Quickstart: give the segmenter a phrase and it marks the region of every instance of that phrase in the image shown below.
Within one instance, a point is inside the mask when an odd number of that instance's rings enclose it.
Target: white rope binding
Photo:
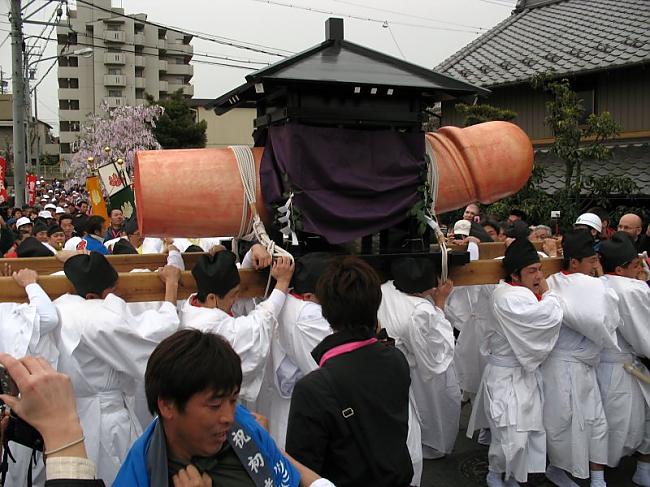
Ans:
[[[233,249],[236,253],[237,245],[237,240],[242,239],[250,241],[255,238],[257,242],[264,246],[269,253],[273,258],[280,257],[287,257],[293,261],[293,256],[281,247],[276,246],[275,242],[269,237],[256,209],[257,175],[256,167],[254,157],[251,149],[247,146],[229,146],[235,155],[244,192],[244,197],[241,222],[238,236],[233,241]],[[267,285],[267,295],[270,281],[270,276]],[[250,217],[247,216],[250,209]]]
[[[430,162],[428,166],[428,176],[432,202],[430,210],[430,215],[426,216],[427,223],[433,230],[439,245],[441,252],[441,273],[440,280],[444,283],[448,278],[448,252],[445,235],[442,232],[436,218],[435,207],[437,200],[439,188],[439,181],[437,160],[429,142],[425,138],[425,149]]]

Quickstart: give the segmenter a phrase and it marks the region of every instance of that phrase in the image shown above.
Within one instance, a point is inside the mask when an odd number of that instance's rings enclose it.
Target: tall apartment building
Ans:
[[[193,94],[193,87],[190,83],[194,68],[189,64],[193,53],[191,43],[192,35],[146,23],[146,14],[124,15],[124,9],[111,7],[111,0],[90,0],[85,3],[77,2],[77,9],[69,12],[69,27],[57,27],[57,36],[59,51],[65,46],[66,53],[90,47],[93,53],[88,56],[60,56],[58,66],[58,87],[61,156],[67,160],[70,156],[81,125],[88,115],[100,113],[100,106],[104,101],[111,107],[142,104],[146,103],[145,94],[150,94],[157,100],[180,89],[190,99]]]

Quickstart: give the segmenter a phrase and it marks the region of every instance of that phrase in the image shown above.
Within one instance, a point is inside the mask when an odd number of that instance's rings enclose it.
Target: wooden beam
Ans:
[[[155,273],[148,273],[120,273],[116,293],[128,302],[159,301],[164,300],[164,285]],[[450,269],[450,277],[456,285],[496,284],[506,276],[501,260],[483,260]],[[258,272],[250,270],[240,270],[241,286],[240,296],[244,297],[263,296],[268,278],[267,272]],[[48,295],[54,299],[66,293],[74,293],[74,288],[65,276],[40,276],[38,282]],[[0,302],[25,302],[27,298],[24,289],[17,285],[11,277],[0,277]],[[190,272],[185,270],[182,275],[179,291],[179,299],[185,299],[192,293],[196,291],[196,284]],[[542,259],[545,274],[548,275],[560,271],[561,259]]]
[[[110,255],[106,256],[108,260],[118,272],[128,272],[134,269],[144,269],[155,270],[165,265],[167,261],[167,254],[144,254],[142,255]],[[8,263],[14,271],[26,268],[32,269],[38,273],[46,275],[63,270],[63,263],[55,257],[37,257],[33,258],[8,258],[0,259],[0,270]],[[191,269],[194,265],[202,253],[183,253],[182,256],[185,263],[186,269]]]
[[[167,254],[145,254],[143,255],[108,255],[107,259],[118,272],[128,272],[134,269],[144,269],[155,270],[166,264]],[[26,268],[31,269],[42,275],[48,275],[63,270],[63,263],[54,257],[37,257],[33,258],[0,258],[0,269],[3,269],[5,264],[9,264],[14,271]],[[479,243],[479,260],[493,259],[504,255],[506,245],[502,242]],[[203,253],[182,253],[186,269],[190,270]],[[465,251],[467,246],[461,246],[451,245],[450,249]],[[538,250],[541,250],[542,242],[535,242],[534,244]]]
[[[160,301],[164,299],[165,287],[155,272],[139,272],[137,273],[119,273],[116,294],[129,302]],[[243,270],[239,272],[241,278],[240,289],[240,297],[251,297],[263,295],[267,283],[268,273],[248,270]],[[76,292],[70,281],[63,275],[50,276],[39,276],[38,283],[45,291],[52,300],[64,294]],[[17,285],[12,277],[0,277],[0,302],[26,302],[27,298],[24,289]],[[188,270],[182,273],[178,294],[178,299],[185,299],[197,290],[194,279]]]
[[[479,260],[488,260],[504,256],[505,250],[505,242],[487,242],[478,244],[479,248]],[[464,251],[468,250],[466,245],[451,245],[450,249]],[[541,252],[544,242],[538,241],[533,243],[537,250]]]
[[[456,267],[452,267],[449,272],[449,277],[453,280],[455,286],[481,285],[482,284],[496,284],[507,276],[501,260],[478,260],[463,266]],[[542,259],[542,268],[546,276],[559,272],[561,268],[562,259],[557,258]]]

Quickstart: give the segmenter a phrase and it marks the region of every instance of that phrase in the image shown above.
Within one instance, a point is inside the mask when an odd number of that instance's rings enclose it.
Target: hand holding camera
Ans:
[[[37,430],[42,436],[45,446],[46,455],[53,456],[60,454],[64,456],[86,457],[82,430],[77,413],[74,393],[70,379],[65,375],[55,371],[44,358],[28,356],[18,360],[8,354],[0,353],[0,362],[6,370],[1,381],[3,389],[0,399],[11,408],[13,413]],[[17,390],[10,385],[6,373],[14,381]],[[10,395],[20,391],[20,396]]]

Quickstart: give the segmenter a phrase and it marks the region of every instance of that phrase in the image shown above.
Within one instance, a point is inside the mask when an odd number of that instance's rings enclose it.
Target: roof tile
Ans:
[[[469,82],[486,87],[496,86],[529,79],[531,74],[553,68],[558,74],[570,74],[650,61],[650,0],[566,0],[553,3],[542,3],[538,6],[518,11],[441,63],[434,70],[458,76],[461,72],[463,78]],[[482,65],[491,68],[481,70]]]

